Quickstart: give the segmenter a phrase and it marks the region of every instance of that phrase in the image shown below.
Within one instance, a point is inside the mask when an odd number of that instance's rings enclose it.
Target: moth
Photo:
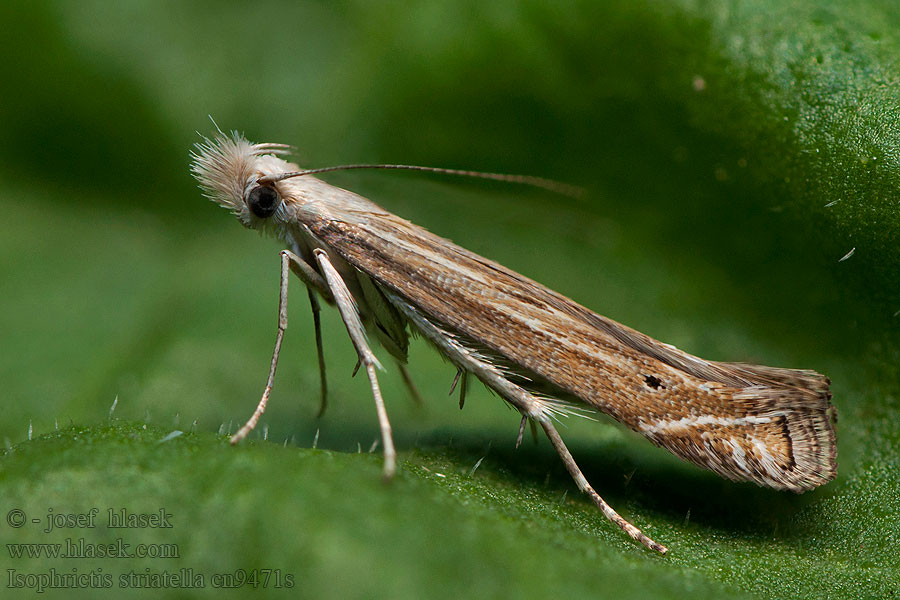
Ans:
[[[287,246],[281,253],[279,318],[274,351],[265,390],[251,418],[231,439],[236,444],[253,429],[268,404],[287,319],[288,280],[292,271],[307,287],[313,312],[324,403],[325,382],[318,298],[337,307],[369,381],[375,402],[384,452],[384,477],[392,477],[397,464],[389,421],[375,371],[381,366],[367,340],[374,337],[401,368],[405,381],[410,381],[404,368],[411,332],[420,335],[457,367],[462,405],[468,377],[473,376],[520,412],[519,442],[526,422],[540,426],[578,486],[614,524],[648,548],[663,553],[668,550],[616,513],[589,484],[555,427],[555,419],[579,406],[603,412],[683,459],[735,481],[750,481],[775,490],[806,491],[832,480],[836,474],[836,449],[829,379],[814,371],[703,360],[602,316],[520,274],[469,251],[387,211],[360,195],[331,185],[311,175],[328,169],[305,171],[284,159],[291,147],[272,143],[253,144],[237,133],[219,134],[196,145],[191,169],[205,195],[234,214],[243,225],[275,236]]]

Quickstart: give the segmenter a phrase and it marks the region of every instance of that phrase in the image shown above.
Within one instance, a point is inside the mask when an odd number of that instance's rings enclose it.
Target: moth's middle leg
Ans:
[[[392,431],[376,375],[376,369],[380,364],[366,341],[365,332],[352,296],[346,284],[330,261],[326,252],[320,249],[315,249],[314,254],[329,290],[338,308],[352,342],[358,353],[359,361],[366,369],[375,402],[384,448],[384,460],[383,475],[385,479],[390,479],[396,471],[396,453],[392,437]]]

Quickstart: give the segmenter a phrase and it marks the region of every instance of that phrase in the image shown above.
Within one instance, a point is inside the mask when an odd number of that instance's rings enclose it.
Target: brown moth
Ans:
[[[606,318],[525,277],[416,226],[355,193],[329,185],[281,158],[289,148],[280,144],[252,144],[238,134],[220,134],[197,145],[192,170],[207,197],[233,212],[244,226],[273,234],[283,241],[279,326],[267,385],[254,415],[232,438],[233,444],[244,438],[256,424],[268,402],[287,318],[287,282],[291,270],[307,285],[313,310],[324,398],[324,371],[317,295],[338,308],[371,384],[382,434],[385,477],[393,476],[396,461],[390,426],[376,377],[378,362],[367,343],[366,332],[375,337],[399,365],[407,382],[405,364],[410,331],[420,334],[457,367],[463,403],[468,374],[472,374],[521,413],[519,441],[526,421],[541,426],[575,481],[611,521],[647,547],[665,554],[666,550],[616,513],[589,485],[557,431],[553,417],[578,411],[577,405],[604,412],[673,454],[734,481],[750,481],[774,489],[804,492],[830,481],[836,474],[836,450],[829,380],[818,372],[703,360]],[[529,178],[515,179],[549,187],[546,181]]]

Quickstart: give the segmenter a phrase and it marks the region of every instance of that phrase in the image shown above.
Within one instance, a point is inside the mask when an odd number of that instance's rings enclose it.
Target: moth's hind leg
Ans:
[[[539,423],[581,491],[587,494],[606,517],[634,539],[650,549],[666,554],[667,548],[649,538],[639,529],[624,519],[603,500],[586,479],[553,424],[546,402],[519,386],[509,381],[499,369],[462,344],[457,338],[430,321],[411,305],[398,296],[390,295],[391,301],[409,320],[428,339],[459,368],[472,373],[516,408],[523,416],[520,433],[524,433],[524,418],[530,419]]]
[[[585,478],[552,422],[548,419],[538,419],[548,438],[563,461],[567,469],[581,491],[587,494],[606,517],[624,531],[633,539],[641,543],[648,548],[664,554],[668,551],[666,547],[654,541],[637,528],[622,517],[604,501]]]

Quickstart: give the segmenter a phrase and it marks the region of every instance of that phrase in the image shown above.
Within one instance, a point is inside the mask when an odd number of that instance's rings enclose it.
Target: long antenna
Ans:
[[[492,180],[527,185],[544,189],[549,191],[578,199],[585,195],[584,188],[544,178],[532,176],[503,174],[474,171],[410,165],[394,164],[349,164],[270,175],[259,178],[258,183],[263,184],[275,183],[285,179],[307,175],[318,174],[336,171],[366,169],[399,170],[419,171]]]

